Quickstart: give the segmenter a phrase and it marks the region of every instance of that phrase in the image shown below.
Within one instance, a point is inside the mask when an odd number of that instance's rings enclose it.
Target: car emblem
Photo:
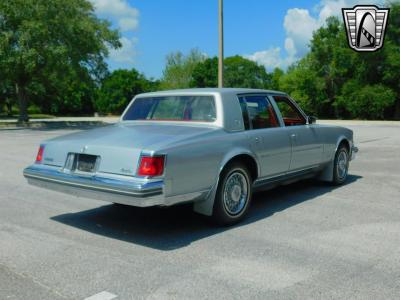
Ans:
[[[342,10],[343,18],[345,23],[349,46],[356,51],[362,52],[367,51],[371,52],[380,49],[383,45],[385,31],[387,23],[387,19],[389,12],[389,8],[381,9],[376,6],[358,5],[351,8],[343,8]]]
[[[85,146],[81,149],[81,153],[85,153],[88,147],[86,146]]]

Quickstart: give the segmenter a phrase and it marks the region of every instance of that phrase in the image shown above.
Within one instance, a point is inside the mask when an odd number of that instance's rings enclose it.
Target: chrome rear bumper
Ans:
[[[58,167],[36,164],[26,168],[23,173],[30,184],[44,188],[61,192],[80,197],[84,197],[111,202],[141,207],[164,205],[171,205],[166,200],[163,193],[164,185],[163,180],[149,181],[121,175],[101,174],[96,173],[90,176],[79,174],[64,172]]]

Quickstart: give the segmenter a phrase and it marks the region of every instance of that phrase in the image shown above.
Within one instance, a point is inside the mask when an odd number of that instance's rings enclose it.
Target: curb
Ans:
[[[0,130],[7,130],[30,129],[58,129],[69,128],[67,129],[76,128],[84,128],[104,126],[111,124],[106,122],[100,121],[41,121],[37,122],[22,123],[14,122],[0,122]]]

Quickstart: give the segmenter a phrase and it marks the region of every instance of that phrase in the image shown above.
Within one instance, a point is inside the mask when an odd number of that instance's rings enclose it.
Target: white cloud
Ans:
[[[319,4],[314,8],[315,14],[313,16],[308,9],[298,8],[292,8],[288,10],[284,18],[283,25],[286,33],[285,44],[284,43],[286,55],[282,55],[281,51],[279,47],[271,48],[269,50],[259,51],[247,56],[246,57],[266,66],[267,70],[276,66],[284,68],[305,55],[309,50],[308,45],[312,37],[313,31],[314,31],[323,25],[327,18],[331,16],[337,16],[341,19],[341,9],[359,4],[375,4],[381,7],[383,0],[321,0]]]
[[[290,64],[294,62],[293,57],[294,56],[288,56],[285,58],[282,57],[281,49],[278,47],[274,48],[269,48],[271,49],[256,52],[250,55],[245,55],[245,58],[252,60],[260,64],[265,66],[267,70],[271,71],[275,68],[277,68],[286,69]]]
[[[138,19],[130,18],[121,18],[118,22],[118,24],[121,29],[121,31],[125,31],[134,30],[138,27]]]
[[[368,5],[375,4],[373,5],[383,6],[385,0],[321,0],[320,4],[316,8],[317,11],[319,11],[319,17],[318,19],[321,24],[330,16],[336,16],[341,17],[342,15],[341,8],[351,8],[358,4]]]
[[[341,12],[341,8],[350,7],[354,7],[352,6],[356,4],[350,2],[358,2],[356,1],[350,1],[340,0],[338,1],[322,1],[320,4],[321,8],[319,14],[319,20],[324,21],[329,17],[332,16],[338,16]]]
[[[284,27],[288,38],[292,39],[298,58],[300,58],[309,51],[308,44],[312,37],[313,31],[324,25],[327,18],[331,16],[342,18],[342,8],[349,8],[359,4],[381,4],[381,0],[323,0],[315,7],[316,17],[311,16],[307,9],[294,8],[288,10],[284,20]]]
[[[96,14],[100,17],[112,21],[121,31],[123,35],[120,40],[122,47],[118,49],[110,49],[109,59],[111,63],[124,65],[125,68],[128,64],[133,64],[136,53],[137,38],[131,38],[132,32],[138,28],[139,22],[139,10],[133,7],[125,0],[90,0],[94,6]]]
[[[117,63],[126,64],[132,64],[136,61],[134,60],[136,54],[135,47],[137,42],[136,38],[129,39],[123,36],[120,40],[122,45],[122,47],[118,49],[111,49],[110,52],[110,57],[109,55],[110,60]]]
[[[97,15],[116,21],[120,27],[122,31],[129,31],[137,29],[138,25],[139,11],[135,8],[129,5],[129,3],[125,0],[89,0],[93,3]]]
[[[295,57],[297,52],[297,51],[295,47],[294,42],[292,38],[289,37],[285,39],[285,49],[289,57]]]
[[[319,26],[318,21],[310,15],[308,10],[304,9],[294,8],[288,10],[286,15],[284,19],[284,28],[286,33],[287,39],[291,40],[290,44],[291,44],[292,53],[297,53],[298,56],[303,56],[307,51],[307,44],[311,38],[313,33]]]
[[[244,56],[247,58],[265,66],[272,69],[279,66],[281,62],[280,55],[280,48],[278,47],[276,48],[272,48],[267,50],[261,51],[256,52],[250,55]]]

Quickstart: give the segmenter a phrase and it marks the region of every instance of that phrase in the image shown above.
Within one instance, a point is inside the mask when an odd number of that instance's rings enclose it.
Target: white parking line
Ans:
[[[99,293],[86,298],[83,300],[109,300],[113,299],[117,297],[117,295],[115,295],[106,291],[103,291]]]

